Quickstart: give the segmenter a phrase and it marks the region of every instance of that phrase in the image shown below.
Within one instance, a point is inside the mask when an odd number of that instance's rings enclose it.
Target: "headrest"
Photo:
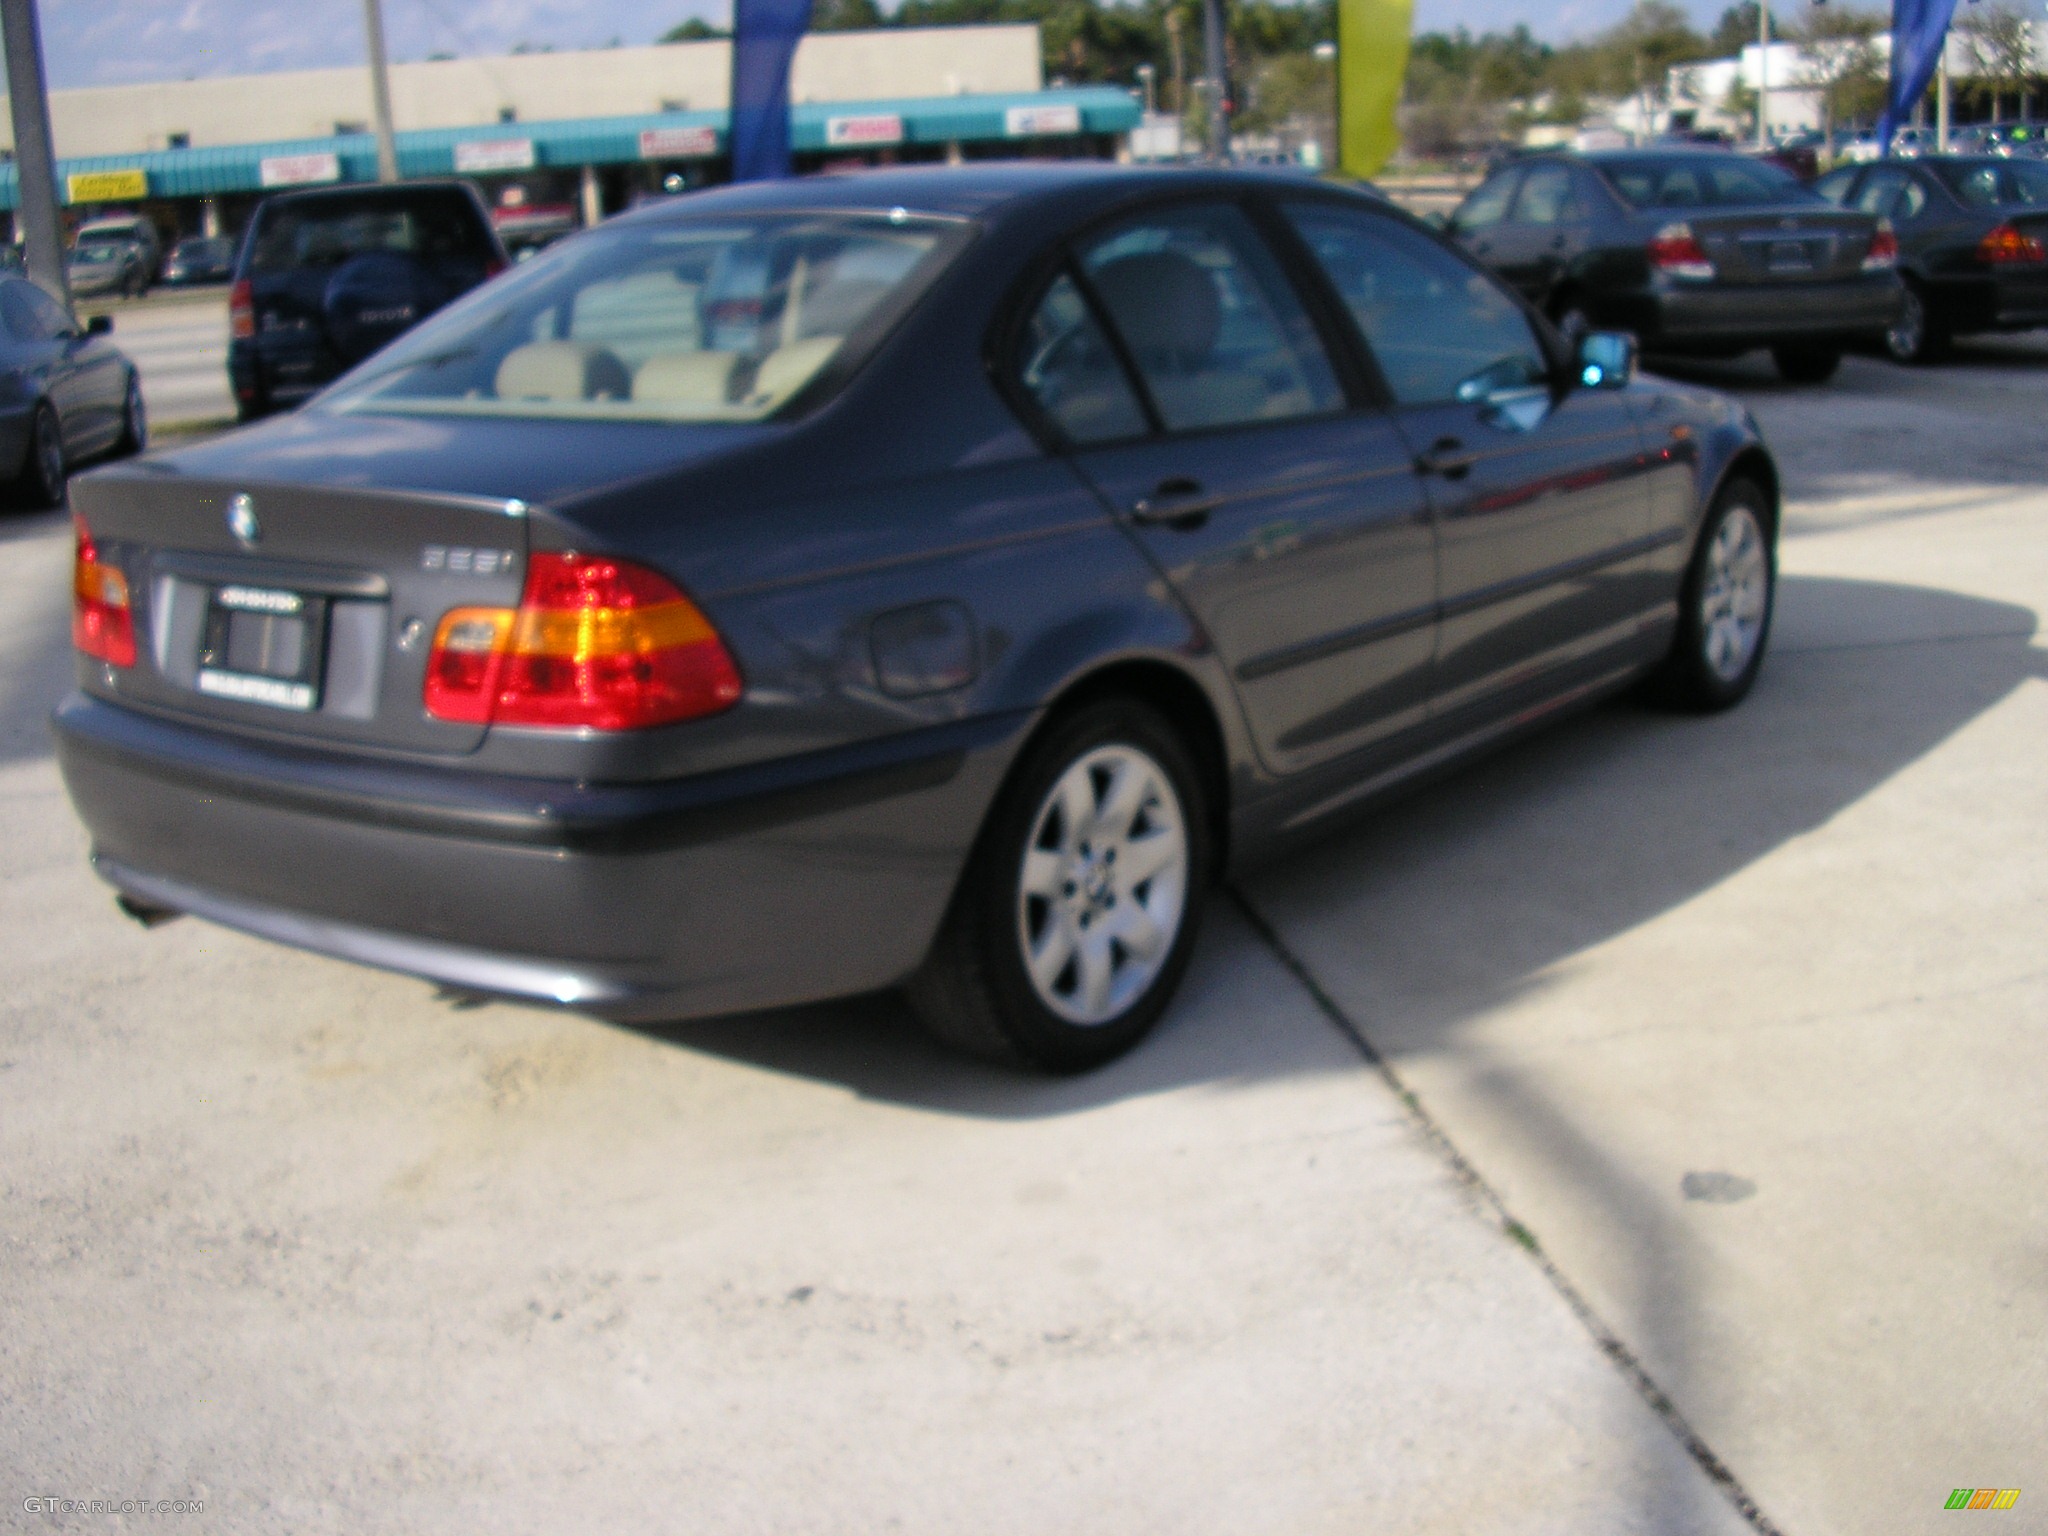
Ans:
[[[1214,279],[1189,257],[1174,251],[1129,254],[1110,261],[1091,277],[1126,344],[1143,363],[1192,369],[1201,366],[1213,348],[1221,328],[1221,306]]]
[[[567,341],[549,341],[523,345],[506,354],[495,376],[495,392],[500,399],[564,401],[629,398],[633,383],[622,362],[606,348],[590,343]]]
[[[633,400],[697,404],[722,404],[727,401],[738,354],[727,351],[658,352],[646,360],[634,375],[632,391]]]
[[[844,338],[835,335],[811,337],[777,349],[763,359],[755,375],[751,397],[756,404],[769,403],[777,404],[792,395],[818,372],[839,348]]]

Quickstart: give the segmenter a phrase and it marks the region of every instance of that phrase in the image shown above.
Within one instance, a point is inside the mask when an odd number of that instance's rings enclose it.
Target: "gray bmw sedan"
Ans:
[[[75,486],[78,689],[56,715],[63,769],[102,875],[137,916],[187,911],[255,934],[473,989],[645,1020],[740,1011],[901,985],[936,1032],[969,1049],[1059,1072],[1086,1069],[1129,1049],[1162,1013],[1187,963],[1205,893],[1225,870],[1273,855],[1409,780],[1638,682],[1692,709],[1732,705],[1756,678],[1771,618],[1778,477],[1747,413],[1714,393],[1637,378],[1626,336],[1563,340],[1484,269],[1375,196],[1247,173],[1013,163],[725,188],[613,220],[484,285],[371,358],[291,417],[84,476]]]

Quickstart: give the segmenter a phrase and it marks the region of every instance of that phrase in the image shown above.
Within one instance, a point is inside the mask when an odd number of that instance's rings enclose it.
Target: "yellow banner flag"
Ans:
[[[1362,178],[1378,174],[1400,143],[1396,115],[1408,62],[1413,0],[1337,0],[1338,32],[1339,166],[1345,173]]]

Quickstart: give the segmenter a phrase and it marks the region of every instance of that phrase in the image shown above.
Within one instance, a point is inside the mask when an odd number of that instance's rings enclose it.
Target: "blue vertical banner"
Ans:
[[[1956,0],[1893,0],[1890,70],[1888,101],[1877,132],[1880,152],[1888,151],[1893,134],[1911,115],[1936,72]]]
[[[734,0],[729,144],[734,182],[782,178],[791,175],[789,79],[794,52],[810,21],[813,0]]]

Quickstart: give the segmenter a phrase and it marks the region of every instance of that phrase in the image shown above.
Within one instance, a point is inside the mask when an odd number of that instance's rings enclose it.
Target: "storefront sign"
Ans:
[[[535,146],[530,138],[461,141],[454,146],[454,169],[461,173],[483,173],[533,169],[536,163]]]
[[[1038,106],[1019,106],[1006,109],[1005,128],[1007,136],[1015,138],[1079,134],[1082,126],[1079,106],[1072,104],[1055,104]]]
[[[834,147],[864,147],[893,145],[902,142],[904,137],[903,119],[898,114],[876,114],[872,115],[827,118],[826,127],[827,144]]]
[[[674,159],[707,157],[717,154],[719,133],[711,126],[654,128],[639,132],[639,156],[644,159]]]
[[[70,173],[67,177],[68,201],[73,204],[138,199],[147,197],[147,174],[142,168],[122,169]]]
[[[263,157],[259,163],[259,184],[266,188],[317,184],[338,181],[341,173],[338,155],[332,152],[315,152],[301,154]]]

